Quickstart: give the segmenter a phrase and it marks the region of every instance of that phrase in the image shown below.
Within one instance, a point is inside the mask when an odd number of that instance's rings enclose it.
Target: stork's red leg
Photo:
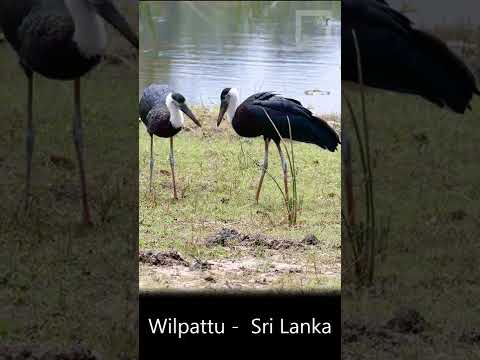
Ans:
[[[28,115],[26,133],[26,176],[25,199],[25,210],[28,209],[31,192],[31,169],[33,153],[34,143],[33,115],[33,73],[27,70],[28,84],[28,100],[27,107]]]
[[[264,160],[262,166],[262,170],[257,189],[256,196],[256,203],[258,203],[261,190],[265,174],[268,168],[268,150],[270,141],[271,140],[266,138],[264,139],[265,143],[265,147]]]
[[[74,107],[73,134],[74,141],[76,149],[77,157],[79,165],[82,198],[83,208],[83,213],[84,223],[88,225],[92,225],[88,203],[86,184],[85,176],[84,161],[84,149],[83,134],[80,104],[80,79],[76,79],[74,82]]]

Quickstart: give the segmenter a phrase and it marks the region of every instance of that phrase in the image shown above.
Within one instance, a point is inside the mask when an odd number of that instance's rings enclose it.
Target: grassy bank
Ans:
[[[360,353],[362,359],[396,359],[401,358],[444,359],[478,359],[478,334],[480,314],[476,301],[480,293],[480,274],[477,267],[480,250],[478,244],[480,211],[478,184],[480,180],[476,156],[480,135],[479,100],[473,101],[473,110],[462,116],[436,107],[419,98],[369,90],[367,102],[372,150],[374,182],[378,217],[383,224],[390,221],[390,232],[382,241],[382,251],[378,258],[376,280],[371,288],[356,289],[352,276],[352,266],[348,262],[349,248],[345,242],[342,248],[343,267],[342,290],[344,329],[344,358],[357,359]],[[419,318],[397,315],[401,308],[412,309],[418,313]],[[389,321],[396,318],[406,324],[400,332]],[[357,176],[356,181],[357,193],[361,194],[363,186]],[[359,156],[354,156],[356,172],[360,172]],[[414,335],[411,330],[422,323],[422,330]],[[347,129],[352,127],[347,116],[343,124]],[[358,101],[356,107],[358,113],[360,108]],[[357,200],[364,201],[360,195]]]
[[[208,277],[208,273],[187,273],[182,277],[171,276],[170,270],[141,265],[140,284],[142,288],[188,287],[205,288],[226,288],[229,281],[234,283],[234,288],[280,288],[339,289],[340,282],[340,152],[330,153],[312,145],[295,143],[294,148],[299,175],[299,189],[302,207],[298,225],[289,228],[281,196],[272,179],[266,176],[259,204],[255,204],[255,192],[260,172],[259,166],[254,162],[263,160],[263,142],[261,138],[247,140],[239,138],[227,122],[216,128],[217,109],[193,108],[194,112],[203,124],[201,129],[195,128],[187,117],[188,128],[175,137],[176,174],[180,200],[173,202],[170,169],[168,161],[168,140],[155,138],[154,192],[148,193],[150,139],[143,125],[139,124],[140,249],[162,251],[176,250],[188,259],[198,258],[208,262],[220,262],[224,271],[218,270],[214,275],[215,282],[202,280]],[[320,244],[300,251],[289,249],[277,251],[260,247],[245,249],[241,247],[206,246],[205,239],[223,228],[234,229],[245,234],[259,234],[278,239],[290,239],[299,241],[309,234],[315,234]],[[269,171],[282,185],[282,174],[278,154],[275,147],[270,146]],[[269,267],[276,267],[277,263],[298,265],[302,270],[280,272],[264,283],[262,277]],[[244,261],[251,263],[248,272],[230,268],[225,264]],[[339,125],[338,118],[330,117],[331,121]]]

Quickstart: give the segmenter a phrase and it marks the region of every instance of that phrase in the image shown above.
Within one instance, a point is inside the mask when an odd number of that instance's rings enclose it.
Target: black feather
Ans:
[[[479,94],[475,78],[465,63],[446,46],[446,44],[431,34],[412,28],[410,20],[400,13],[390,7],[385,1],[375,0],[343,0],[342,5],[342,80],[358,82],[356,55],[351,29],[355,29],[359,43],[362,60],[364,83],[372,87],[421,96],[440,107],[447,106],[455,112],[464,113],[468,106],[474,94]]]
[[[249,137],[263,136],[273,140],[278,143],[281,138],[289,139],[290,138],[297,141],[315,144],[323,148],[334,152],[340,142],[338,134],[323,120],[315,116],[298,101],[277,95],[272,92],[262,92],[251,96],[244,101],[237,109],[234,117],[232,121],[232,125],[234,129],[240,136]]]
[[[172,96],[173,99],[179,103],[180,103],[180,104],[185,102],[185,100],[184,96],[178,93],[173,93]]]
[[[145,125],[149,134],[153,134],[159,137],[168,138],[173,136],[180,132],[182,128],[177,128],[173,127],[170,121],[170,113],[166,105],[166,99],[169,93],[173,93],[171,96],[180,95],[176,98],[185,100],[181,94],[175,93],[166,85],[152,84],[145,88],[139,104],[139,112],[141,120]]]
[[[222,90],[221,95],[221,100],[225,99],[225,98],[231,89],[232,88],[226,88]]]

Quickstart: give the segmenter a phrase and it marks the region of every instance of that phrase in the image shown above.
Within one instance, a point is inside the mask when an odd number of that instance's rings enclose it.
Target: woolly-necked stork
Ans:
[[[217,125],[219,126],[225,115],[238,135],[249,138],[263,136],[265,145],[264,161],[256,194],[256,201],[258,201],[264,177],[268,167],[268,149],[271,139],[275,142],[280,156],[284,178],[285,193],[288,197],[287,164],[280,143],[281,139],[278,133],[285,139],[290,139],[290,127],[292,139],[301,142],[314,144],[333,152],[340,143],[338,134],[323,120],[315,116],[298,101],[280,96],[272,92],[263,92],[252,95],[240,104],[239,91],[235,88],[225,88],[220,95],[221,102]],[[269,114],[270,120],[266,115],[265,111]]]
[[[441,107],[446,106],[458,113],[464,113],[469,106],[474,93],[480,94],[474,76],[465,63],[448,48],[446,44],[431,34],[414,28],[410,20],[399,12],[391,8],[385,0],[342,0],[342,80],[358,82],[357,59],[354,43],[353,30],[357,37],[360,51],[364,84],[372,87],[421,96]]]
[[[178,199],[177,195],[174,169],[175,163],[173,148],[173,138],[177,133],[181,131],[184,125],[184,118],[182,112],[186,114],[195,124],[201,127],[200,123],[186,104],[184,96],[171,90],[167,85],[161,85],[153,84],[145,88],[139,105],[140,119],[144,123],[151,138],[150,155],[150,180],[149,184],[150,192],[152,189],[152,177],[154,161],[153,158],[153,135],[164,138],[170,138],[170,147],[169,160],[171,167],[174,194],[174,198]]]
[[[104,19],[113,26],[134,46],[138,49],[138,38],[127,22],[110,0],[1,0],[0,5],[0,25],[7,40],[18,54],[21,65],[28,79],[28,115],[26,137],[26,148],[27,156],[26,173],[25,206],[28,207],[31,183],[31,164],[34,142],[33,119],[33,86],[34,72],[51,79],[74,81],[74,103],[73,134],[79,166],[84,218],[84,223],[91,224],[91,220],[87,198],[83,154],[83,142],[80,97],[80,78],[99,63],[104,52],[107,42]]]

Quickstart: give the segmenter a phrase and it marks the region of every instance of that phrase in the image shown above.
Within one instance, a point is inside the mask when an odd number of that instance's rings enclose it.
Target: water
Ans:
[[[242,99],[258,91],[274,91],[299,100],[306,106],[321,114],[340,113],[340,63],[341,55],[340,2],[287,2],[265,1],[261,2],[181,2],[141,3],[140,26],[140,94],[145,86],[153,82],[168,84],[186,97],[189,103],[209,106],[218,105],[221,90],[226,87],[238,87]],[[302,18],[301,39],[296,38],[296,10],[328,11],[328,25],[322,16],[308,16]]]

